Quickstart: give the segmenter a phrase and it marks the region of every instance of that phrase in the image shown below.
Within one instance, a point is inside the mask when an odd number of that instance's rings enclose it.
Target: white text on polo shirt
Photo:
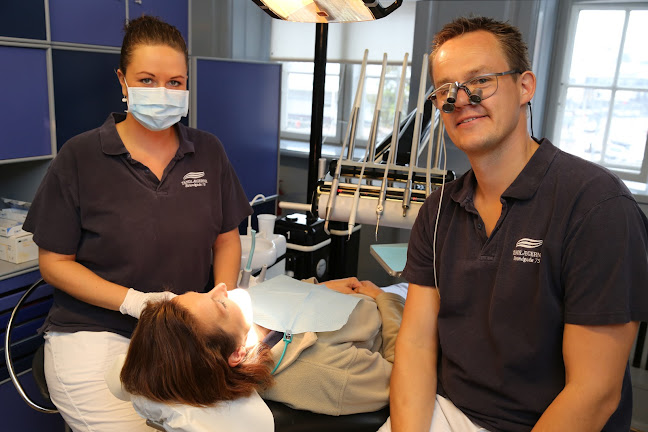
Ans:
[[[181,183],[185,188],[194,187],[199,187],[206,186],[208,182],[207,179],[203,178],[205,175],[205,173],[201,171],[202,172],[190,172],[185,175]]]
[[[517,261],[527,263],[534,263],[539,264],[541,260],[541,252],[533,251],[529,250],[515,249],[513,251],[513,261]],[[516,243],[516,247],[519,247],[527,249],[534,249],[539,247],[543,244],[543,240],[537,240],[526,238],[522,238]]]

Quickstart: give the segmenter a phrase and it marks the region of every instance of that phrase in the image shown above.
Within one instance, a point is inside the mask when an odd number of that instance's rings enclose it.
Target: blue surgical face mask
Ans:
[[[128,93],[128,110],[138,122],[151,131],[159,131],[167,129],[179,121],[181,117],[186,116],[188,111],[188,100],[189,94],[188,90],[174,90],[163,87],[129,87],[124,79]]]

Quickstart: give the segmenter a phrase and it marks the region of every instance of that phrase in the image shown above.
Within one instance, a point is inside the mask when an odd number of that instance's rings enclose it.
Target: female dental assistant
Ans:
[[[237,225],[252,212],[247,199],[219,140],[211,134],[187,127],[177,122],[187,114],[188,99],[187,82],[188,57],[185,42],[176,28],[155,18],[144,16],[127,24],[117,73],[128,110],[126,114],[112,113],[102,126],[72,138],[63,147],[52,163],[37,193],[24,225],[39,246],[40,269],[44,279],[55,287],[54,302],[45,323],[45,371],[51,398],[68,424],[74,431],[150,431],[129,403],[118,400],[107,389],[103,375],[116,356],[127,351],[129,339],[141,311],[149,300],[173,296],[189,290],[202,291],[208,283],[211,264],[215,283],[223,282],[230,288],[236,287],[241,251]]]

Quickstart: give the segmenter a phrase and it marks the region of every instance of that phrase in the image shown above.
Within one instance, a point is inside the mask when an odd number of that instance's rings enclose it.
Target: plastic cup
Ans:
[[[257,216],[259,231],[262,237],[270,239],[274,233],[274,227],[276,219],[276,216],[272,214],[260,214]]]

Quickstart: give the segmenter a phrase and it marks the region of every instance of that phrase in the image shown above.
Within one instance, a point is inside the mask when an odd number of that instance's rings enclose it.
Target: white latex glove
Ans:
[[[122,314],[126,314],[138,319],[142,312],[148,302],[152,302],[171,299],[177,295],[168,291],[145,293],[130,288],[124,300],[119,309]]]

